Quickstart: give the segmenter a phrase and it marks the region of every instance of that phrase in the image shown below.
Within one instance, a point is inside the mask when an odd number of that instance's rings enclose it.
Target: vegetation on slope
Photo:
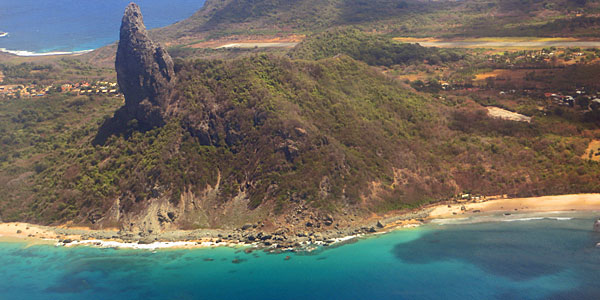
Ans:
[[[316,60],[331,57],[340,54],[345,54],[357,60],[363,61],[370,65],[377,66],[388,66],[426,61],[430,64],[439,64],[451,61],[457,61],[465,56],[457,50],[453,50],[423,47],[417,44],[398,43],[388,38],[378,35],[368,34],[354,28],[341,28],[323,32],[309,37],[290,51],[289,55],[295,59],[309,59]]]
[[[260,55],[236,60],[177,62],[178,90],[182,114],[163,127],[139,133],[133,123],[127,134],[111,137],[103,146],[90,144],[100,120],[117,107],[115,102],[91,98],[57,99],[4,103],[0,129],[12,137],[2,141],[6,148],[2,169],[0,217],[4,220],[24,220],[47,223],[58,223],[70,220],[84,224],[92,224],[103,218],[118,197],[123,212],[139,211],[155,197],[168,197],[175,206],[187,195],[194,194],[199,202],[208,201],[208,209],[201,222],[193,215],[179,223],[184,228],[217,227],[223,225],[223,209],[236,198],[244,199],[248,210],[265,209],[276,214],[286,212],[300,204],[307,204],[315,209],[336,213],[346,206],[368,211],[384,211],[413,206],[467,192],[486,195],[507,194],[520,196],[598,191],[599,163],[581,159],[589,140],[580,134],[589,124],[565,121],[555,116],[536,115],[532,124],[491,119],[477,106],[463,98],[440,100],[415,94],[361,62],[344,55],[317,61],[294,61],[286,58]],[[206,130],[190,126],[196,118],[205,120]],[[28,118],[24,115],[44,115],[53,110],[53,118]],[[21,110],[24,118],[13,118],[14,113]]]
[[[133,131],[129,137],[115,137],[102,146],[88,148],[67,159],[78,163],[51,170],[56,173],[47,175],[45,186],[51,187],[43,197],[47,207],[67,191],[78,191],[75,198],[90,211],[102,211],[106,204],[97,199],[109,200],[124,193],[130,195],[131,206],[150,197],[157,186],[177,203],[181,194],[190,191],[198,195],[209,185],[214,186],[220,176],[219,204],[226,202],[241,192],[248,195],[250,208],[269,202],[281,211],[291,202],[305,201],[331,209],[339,202],[357,204],[363,196],[368,196],[368,182],[385,180],[389,186],[392,182],[393,174],[392,167],[399,160],[395,150],[407,138],[414,135],[420,124],[431,117],[420,97],[406,92],[392,81],[346,56],[318,63],[295,63],[281,58],[258,56],[252,58],[225,62],[205,61],[179,65],[180,92],[186,103],[190,118],[206,115],[213,102],[220,107],[210,122],[214,129],[208,142],[194,137],[195,133],[184,130],[186,120],[174,121],[166,126],[142,133]],[[422,201],[414,195],[403,204]],[[58,174],[70,174],[67,181]],[[63,215],[56,210],[48,215]]]
[[[114,71],[110,69],[95,67],[89,64],[76,59],[66,58],[59,59],[53,58],[49,58],[44,61],[42,57],[37,63],[27,62],[15,63],[20,59],[16,58],[11,61],[0,63],[0,71],[3,75],[3,84],[39,84],[50,85],[62,82],[68,82],[104,80],[115,77]]]
[[[121,99],[101,96],[68,96],[64,94],[55,94],[47,97],[0,101],[0,146],[2,150],[0,154],[0,220],[35,220],[48,222],[61,216],[43,214],[43,209],[37,206],[45,196],[45,191],[50,188],[40,185],[39,181],[50,180],[46,176],[63,176],[55,172],[65,163],[65,158],[71,155],[82,156],[80,147],[87,148],[88,139],[96,133],[98,126],[104,117],[113,112],[121,103]],[[60,199],[55,199],[51,205],[57,206],[53,209],[66,214],[74,214],[81,204],[70,206],[62,194]]]
[[[203,39],[209,39],[232,35],[271,35],[279,33],[317,33],[332,27],[352,25],[359,26],[362,30],[393,34],[400,36],[435,37],[524,36],[558,36],[573,37],[598,36],[599,24],[597,14],[600,10],[597,1],[573,0],[508,0],[425,1],[415,0],[394,1],[388,0],[346,0],[342,1],[322,0],[317,1],[299,0],[292,1],[270,0],[249,1],[245,0],[227,0],[225,1],[207,1],[206,6],[188,19],[166,28],[155,31],[155,37],[164,40],[193,37]]]
[[[240,0],[212,1],[208,0],[202,9],[197,12],[191,17],[170,27],[158,31],[157,38],[166,37],[176,38],[209,31],[212,37],[239,33],[246,34],[266,34],[284,31],[309,32],[321,30],[337,25],[357,24],[365,21],[389,19],[395,16],[403,15],[411,9],[416,12],[423,6],[414,1],[402,1],[382,0],[364,1],[350,0],[342,1],[320,0],[316,1],[298,0],[293,1],[275,0],[266,0],[254,1]]]

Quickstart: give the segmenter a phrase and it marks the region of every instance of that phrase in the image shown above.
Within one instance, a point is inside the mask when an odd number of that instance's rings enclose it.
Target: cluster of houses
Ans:
[[[91,84],[88,82],[82,81],[84,82],[71,83],[67,83],[59,85],[44,86],[34,85],[21,85],[17,84],[13,85],[0,85],[0,98],[11,99],[15,99],[39,97],[54,93],[67,93],[73,95],[93,95],[97,94],[114,95],[119,95],[119,89],[116,82],[101,81]]]
[[[118,94],[119,90],[117,84],[113,82],[100,81],[93,85],[86,82],[81,84],[69,87],[69,84],[61,86],[62,89],[72,89],[70,90],[72,93],[85,94]]]
[[[599,54],[596,49],[590,49],[582,50],[578,48],[569,48],[562,50],[558,50],[553,47],[540,50],[527,50],[512,52],[507,52],[503,54],[496,54],[488,56],[488,61],[497,63],[508,64],[507,67],[514,67],[514,64],[521,63],[528,63],[551,62],[560,59],[564,61],[583,59],[588,56],[591,58],[595,58]]]
[[[574,92],[576,96],[568,95],[564,95],[560,92],[556,93],[545,93],[544,95],[546,99],[552,100],[555,104],[573,107],[576,103],[575,104],[576,97],[584,97],[587,101],[588,99],[587,103],[592,104],[600,105],[600,98],[596,95],[586,95],[586,91],[582,89],[578,89]]]
[[[575,99],[573,96],[569,95],[563,95],[560,93],[546,93],[544,94],[545,98],[552,100],[555,104],[569,106],[573,107],[575,103]]]

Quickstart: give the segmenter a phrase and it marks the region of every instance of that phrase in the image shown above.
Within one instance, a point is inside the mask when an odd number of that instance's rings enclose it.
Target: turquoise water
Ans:
[[[18,243],[0,243],[0,299],[7,299],[600,299],[600,249],[595,247],[600,235],[591,231],[593,216],[577,216],[572,219],[551,219],[510,222],[495,222],[461,225],[427,226],[417,229],[403,230],[362,240],[355,243],[306,255],[287,253],[281,254],[251,253],[229,248],[157,251],[100,249],[87,247],[65,248],[43,245],[27,247]]]
[[[66,52],[93,49],[118,41],[120,21],[126,6],[132,0],[56,0],[52,1],[44,0],[0,0],[0,32],[9,32],[8,36],[0,38],[0,48],[40,53],[51,52]],[[165,26],[187,18],[203,6],[204,0],[139,0],[135,2],[140,6],[147,28],[153,28]]]

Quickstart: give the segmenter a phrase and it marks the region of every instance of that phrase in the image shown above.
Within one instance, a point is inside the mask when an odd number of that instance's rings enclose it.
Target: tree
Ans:
[[[577,105],[581,107],[581,109],[586,110],[590,109],[589,108],[590,101],[588,97],[580,95],[575,100]]]

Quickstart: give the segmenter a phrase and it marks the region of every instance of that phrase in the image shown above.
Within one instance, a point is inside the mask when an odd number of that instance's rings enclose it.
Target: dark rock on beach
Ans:
[[[151,244],[155,241],[154,240],[149,238],[144,238],[146,239],[142,239],[138,241],[138,244]]]
[[[324,218],[323,223],[327,226],[331,226],[333,224],[334,220],[333,216],[331,214],[327,214]]]

